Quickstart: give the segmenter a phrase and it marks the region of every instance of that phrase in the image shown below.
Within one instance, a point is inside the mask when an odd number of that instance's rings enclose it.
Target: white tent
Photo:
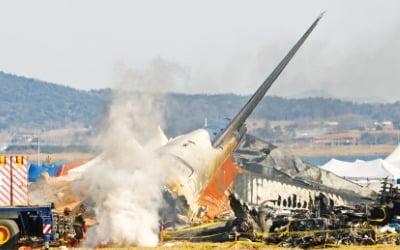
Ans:
[[[332,172],[337,175],[353,181],[354,182],[362,185],[366,185],[376,191],[380,190],[380,184],[383,179],[387,178],[390,183],[396,184],[400,178],[400,168],[396,167],[382,159],[378,159],[370,161],[357,160],[353,162],[348,162],[332,159],[320,168]]]
[[[340,176],[350,178],[368,178],[372,179],[377,178],[385,178],[387,177],[395,179],[400,178],[400,169],[395,167],[389,163],[381,159],[371,160],[373,161],[367,161],[357,160],[353,162],[348,162],[332,159],[331,160],[321,167],[321,168],[334,173]]]
[[[399,168],[400,168],[400,143],[385,159],[385,161]]]

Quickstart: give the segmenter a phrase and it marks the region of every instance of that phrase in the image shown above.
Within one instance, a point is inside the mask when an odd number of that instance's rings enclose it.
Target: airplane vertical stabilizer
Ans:
[[[323,12],[314,22],[310,27],[288,53],[269,76],[266,79],[254,94],[248,102],[241,110],[236,116],[222,132],[222,133],[218,135],[212,143],[213,147],[219,147],[233,136],[234,132],[238,130],[244,123],[264,96],[265,94],[283,70],[301,46],[313,30],[323,15]]]

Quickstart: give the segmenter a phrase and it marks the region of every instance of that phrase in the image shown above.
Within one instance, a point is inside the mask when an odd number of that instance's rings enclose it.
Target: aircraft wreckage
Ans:
[[[360,201],[373,194],[369,189],[363,188],[319,168],[302,162],[286,151],[278,148],[246,134],[245,122],[271,86],[316,26],[322,16],[321,14],[314,22],[257,90],[236,116],[224,127],[211,125],[171,140],[158,150],[166,162],[171,160],[171,165],[175,166],[168,181],[167,199],[170,201],[175,199],[174,206],[181,206],[178,210],[182,212],[192,220],[210,219],[230,210],[229,201],[229,192],[236,192],[240,198],[252,205],[257,205],[269,201],[276,206],[285,207],[305,207],[321,193],[325,195],[336,204],[343,205],[349,202]],[[203,154],[198,152],[207,152],[208,157],[202,157]]]
[[[364,245],[380,243],[400,243],[400,238],[387,238],[377,237],[371,225],[381,225],[396,220],[400,214],[398,189],[384,185],[378,199],[375,192],[313,165],[303,162],[289,151],[272,145],[246,133],[245,122],[270,87],[321,19],[321,14],[278,65],[241,110],[225,127],[209,126],[168,142],[160,151],[163,156],[174,160],[177,171],[174,172],[164,196],[168,206],[161,210],[164,231],[161,235],[164,240],[219,241],[235,240],[239,238],[291,247],[309,247],[333,244],[353,244]],[[183,230],[175,230],[181,223],[185,224],[219,218],[233,210],[234,218]],[[207,152],[212,158],[202,158],[197,152]]]
[[[284,209],[263,203],[256,207],[251,208],[244,202],[239,201],[233,193],[228,196],[234,216],[225,220],[221,219],[201,226],[185,228],[181,230],[167,230],[160,233],[164,240],[187,240],[199,242],[204,241],[222,242],[236,240],[257,242],[261,244],[272,244],[287,247],[309,248],[314,247],[337,247],[341,245],[360,245],[393,244],[400,245],[400,191],[384,180],[381,191],[376,200],[369,204],[362,203],[354,205],[336,205],[327,197],[322,192],[311,201],[305,207],[293,206]]]
[[[322,18],[322,14],[313,23],[261,85],[236,116],[231,120],[223,120],[224,124],[210,125],[187,134],[168,140],[160,129],[160,137],[162,142],[156,150],[158,156],[169,166],[165,189],[163,193],[164,202],[160,211],[161,237],[166,240],[221,241],[243,238],[250,240],[291,246],[308,247],[331,242],[361,242],[360,244],[382,241],[376,237],[370,227],[361,227],[360,231],[345,231],[358,225],[379,225],[395,220],[400,213],[400,195],[398,189],[384,186],[380,195],[368,188],[361,186],[320,168],[304,162],[287,150],[275,146],[246,133],[245,122],[277,78]],[[93,167],[103,159],[101,155],[81,168],[85,169]],[[289,231],[309,232],[306,238],[303,233],[292,235]],[[334,234],[327,234],[328,230],[336,230]],[[210,225],[205,222],[215,220]],[[184,226],[184,230],[175,230]],[[203,226],[191,227],[199,224]]]

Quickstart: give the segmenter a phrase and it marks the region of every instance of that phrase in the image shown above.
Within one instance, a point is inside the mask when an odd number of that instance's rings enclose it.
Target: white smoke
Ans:
[[[162,125],[163,117],[162,103],[159,98],[155,98],[154,92],[157,84],[164,84],[164,82],[154,82],[150,83],[146,80],[155,78],[145,76],[148,74],[154,74],[153,70],[138,71],[120,67],[118,73],[117,88],[114,92],[114,96],[104,128],[99,137],[98,145],[102,151],[101,163],[87,170],[84,174],[84,181],[87,186],[86,192],[95,203],[95,211],[98,224],[90,233],[89,238],[92,244],[134,245],[143,246],[156,246],[158,242],[159,219],[158,210],[161,205],[162,199],[161,191],[164,183],[165,164],[159,159],[154,150],[154,144],[149,142],[154,141],[152,137],[158,134],[158,126]],[[150,86],[152,94],[146,91],[146,86]],[[143,92],[135,92],[140,88]]]

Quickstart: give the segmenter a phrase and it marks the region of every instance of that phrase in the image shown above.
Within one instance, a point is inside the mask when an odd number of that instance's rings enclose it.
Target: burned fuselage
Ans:
[[[232,120],[224,127],[220,127],[215,130],[210,127],[198,130],[188,134],[175,138],[158,150],[160,154],[171,168],[165,170],[170,173],[167,177],[168,189],[178,197],[182,196],[186,199],[188,207],[188,214],[192,219],[200,216],[204,216],[208,218],[213,217],[229,209],[227,191],[231,189],[236,174],[242,171],[232,161],[231,156],[234,149],[246,131],[245,123],[247,119],[272,85],[316,26],[322,16],[321,14],[313,23],[256,91],[250,99]]]

